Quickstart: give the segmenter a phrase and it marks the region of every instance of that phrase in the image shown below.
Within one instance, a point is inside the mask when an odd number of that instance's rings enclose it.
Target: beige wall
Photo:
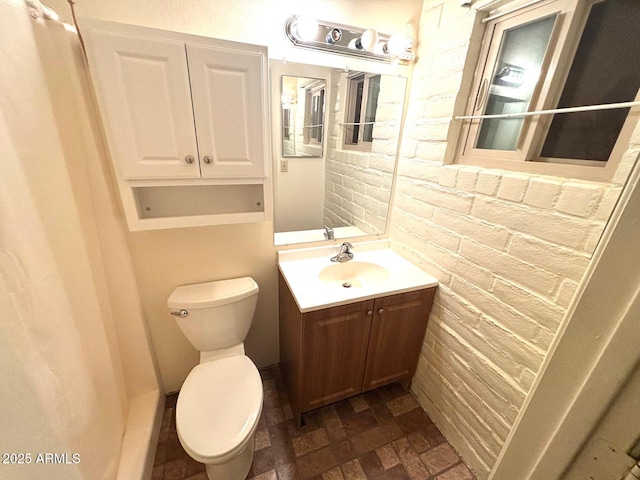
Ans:
[[[412,388],[434,422],[480,478],[486,478],[501,449],[589,261],[640,148],[637,132],[611,183],[600,183],[466,166],[443,165],[449,131],[447,124],[421,123],[422,119],[452,116],[457,101],[466,102],[463,73],[474,72],[478,37],[473,13],[459,6],[459,0],[425,0],[420,26],[419,57],[414,69],[410,105],[404,134],[392,219],[392,247],[437,277],[440,281],[418,368]]]
[[[178,390],[189,372],[199,361],[199,354],[184,336],[167,310],[166,301],[172,290],[178,285],[245,276],[254,277],[260,289],[255,317],[245,345],[247,353],[258,366],[278,363],[277,283],[272,223],[255,224],[179,229],[129,233],[129,243],[134,261],[143,305],[150,328],[159,366],[167,392]]]
[[[178,229],[128,234],[128,240],[144,309],[164,386],[166,392],[178,390],[187,374],[198,361],[197,353],[184,337],[166,310],[166,298],[177,285],[247,275],[254,276],[261,289],[256,316],[246,342],[247,353],[259,366],[278,362],[277,325],[277,298],[275,256],[272,221],[261,224]],[[284,20],[292,14],[312,13],[316,18],[378,29],[390,33],[412,21],[417,24],[421,2],[414,0],[396,1],[392,10],[383,0],[342,2],[337,0],[300,2],[288,1],[184,1],[168,3],[161,0],[139,2],[87,0],[76,4],[77,15],[128,23],[268,46],[270,57],[309,62],[317,57],[291,48],[283,33]],[[353,64],[353,61],[320,54],[316,62],[343,65]],[[64,17],[69,18],[68,5],[64,0],[55,0],[47,3]]]

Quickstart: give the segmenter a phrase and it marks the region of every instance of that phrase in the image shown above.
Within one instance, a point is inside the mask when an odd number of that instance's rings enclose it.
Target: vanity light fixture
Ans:
[[[311,20],[307,17],[293,15],[286,20],[284,28],[286,36],[294,46],[383,62],[399,61],[405,63],[415,60],[415,55],[412,50],[413,44],[412,40],[402,33],[390,36],[380,33],[373,29],[363,29],[356,27]]]

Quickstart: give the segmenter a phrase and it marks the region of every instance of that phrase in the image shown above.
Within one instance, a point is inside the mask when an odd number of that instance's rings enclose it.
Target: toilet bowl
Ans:
[[[203,363],[195,367],[189,374],[180,392],[176,408],[176,427],[179,439],[185,450],[192,458],[206,465],[208,475],[210,479],[221,480],[245,479],[251,466],[254,450],[254,438],[262,407],[263,395],[261,378],[255,366],[248,357],[241,355]]]
[[[167,303],[185,336],[200,350],[200,364],[192,369],[180,390],[176,407],[176,427],[179,439],[186,452],[194,459],[205,464],[209,480],[245,480],[253,461],[255,433],[262,409],[263,397],[262,382],[257,368],[244,353],[243,341],[249,329],[255,310],[258,288],[254,280],[248,277],[181,286],[174,290]]]

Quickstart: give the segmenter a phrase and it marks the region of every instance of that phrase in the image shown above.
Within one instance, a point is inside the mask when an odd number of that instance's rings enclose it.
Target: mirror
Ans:
[[[289,76],[283,75],[281,86],[282,91],[281,98],[282,106],[281,119],[282,157],[322,157],[323,149],[325,99],[326,85],[323,79]]]
[[[271,99],[282,107],[274,109],[274,124],[280,126],[280,134],[274,138],[275,165],[274,202],[275,245],[279,245],[380,234],[385,232],[394,175],[407,78],[399,76],[272,61],[271,68],[273,90]]]

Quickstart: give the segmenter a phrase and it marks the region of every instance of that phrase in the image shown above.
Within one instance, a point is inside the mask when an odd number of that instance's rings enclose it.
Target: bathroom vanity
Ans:
[[[302,413],[395,382],[409,382],[416,368],[437,283],[435,279],[389,249],[373,249],[361,252],[362,245],[356,245],[354,261],[331,265],[330,255],[296,257],[296,252],[279,252],[280,365],[289,394],[295,421],[300,425]]]

